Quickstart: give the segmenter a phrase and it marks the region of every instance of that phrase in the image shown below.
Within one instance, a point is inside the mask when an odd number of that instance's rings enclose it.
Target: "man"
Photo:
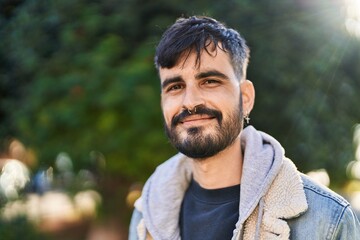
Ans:
[[[216,20],[204,17],[179,18],[164,34],[156,50],[155,62],[161,81],[161,103],[167,136],[180,153],[159,166],[144,186],[141,198],[136,202],[130,229],[129,239],[157,239],[161,240],[184,239],[354,239],[360,239],[360,228],[359,223],[348,203],[341,197],[330,190],[316,184],[299,172],[291,161],[285,157],[281,145],[272,137],[249,126],[243,129],[244,118],[248,123],[250,113],[254,105],[255,93],[253,85],[245,76],[249,57],[249,51],[244,39],[235,30],[227,28]]]

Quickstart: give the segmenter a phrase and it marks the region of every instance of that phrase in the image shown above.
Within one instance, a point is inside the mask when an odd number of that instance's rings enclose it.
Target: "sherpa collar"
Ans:
[[[240,239],[243,231],[245,239],[254,239],[254,236],[261,236],[261,239],[268,239],[266,233],[271,232],[276,234],[270,239],[288,239],[289,227],[283,219],[296,217],[307,209],[307,205],[302,183],[300,176],[292,162],[284,158],[284,152],[280,144],[272,137],[249,126],[242,131],[241,142],[244,153],[244,158],[239,213],[239,219],[233,239]],[[141,200],[137,201],[137,209],[143,213],[143,221],[139,229],[144,233],[145,227],[154,239],[179,240],[180,234],[178,224],[180,209],[183,197],[191,178],[191,163],[187,157],[181,154],[177,154],[173,157],[158,167],[154,173],[145,184]],[[281,238],[273,238],[277,235]]]
[[[299,173],[293,163],[288,159],[284,159],[284,162],[279,172],[265,196],[261,199],[259,204],[246,221],[245,223],[243,240],[245,240],[256,239],[266,240],[270,239],[275,240],[287,240],[290,236],[290,229],[286,221],[287,219],[291,219],[299,216],[307,210],[308,206],[305,193],[303,187],[303,183]]]

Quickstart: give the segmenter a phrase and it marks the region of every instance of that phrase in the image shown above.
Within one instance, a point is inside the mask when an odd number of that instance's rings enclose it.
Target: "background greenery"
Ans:
[[[209,15],[240,31],[247,41],[251,49],[251,59],[247,78],[253,81],[257,93],[255,108],[251,115],[251,123],[260,130],[266,131],[278,139],[301,171],[324,168],[330,173],[332,187],[341,187],[346,181],[345,169],[348,162],[354,159],[354,147],[352,141],[354,126],[360,119],[360,67],[360,40],[348,34],[344,29],[345,13],[342,1],[333,1],[284,0],[270,1],[229,0],[225,1],[201,0],[166,1],[162,0],[104,0],[100,1],[82,0],[2,0],[1,4],[0,23],[0,135],[4,152],[7,138],[16,137],[35,152],[38,163],[33,168],[53,165],[58,152],[67,152],[72,158],[77,169],[92,166],[91,152],[95,151],[103,154],[106,160],[105,176],[111,186],[103,186],[104,194],[116,195],[113,201],[124,198],[126,191],[119,188],[136,181],[144,182],[157,165],[175,153],[163,133],[161,110],[159,104],[160,91],[158,77],[153,65],[154,49],[163,31],[180,16]]]

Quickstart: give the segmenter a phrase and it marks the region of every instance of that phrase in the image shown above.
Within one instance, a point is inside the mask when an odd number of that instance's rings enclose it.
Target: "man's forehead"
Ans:
[[[186,55],[183,55],[179,60],[173,67],[169,68],[165,68],[159,67],[159,73],[161,81],[166,78],[171,77],[179,76],[190,73],[195,74],[199,72],[210,71],[216,70],[222,72],[225,68],[229,68],[229,66],[233,70],[230,60],[229,54],[221,49],[218,48],[217,50],[207,51],[203,50],[198,58],[196,51],[192,51]]]

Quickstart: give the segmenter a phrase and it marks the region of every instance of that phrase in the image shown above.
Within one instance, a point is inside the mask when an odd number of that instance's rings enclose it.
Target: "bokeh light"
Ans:
[[[346,8],[346,16],[345,25],[347,30],[350,34],[360,38],[360,1],[358,0],[345,0]]]
[[[18,198],[19,194],[19,191],[23,189],[30,179],[30,174],[26,166],[21,162],[19,160],[11,159],[6,162],[2,170],[0,178],[0,187],[1,191],[5,196],[8,199],[14,199]]]
[[[307,175],[311,178],[316,182],[323,185],[328,187],[330,184],[330,179],[329,175],[325,169],[317,169],[319,170],[314,170],[307,173]]]

